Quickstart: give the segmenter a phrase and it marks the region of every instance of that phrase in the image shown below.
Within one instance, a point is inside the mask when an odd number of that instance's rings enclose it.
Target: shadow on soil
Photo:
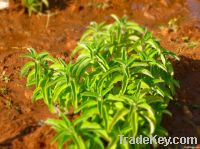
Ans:
[[[40,125],[33,125],[29,126],[22,130],[16,135],[10,138],[9,138],[2,142],[0,142],[0,147],[11,147],[12,146],[12,142],[16,139],[22,138],[27,135],[34,132],[39,126]]]
[[[50,10],[56,8],[60,9],[61,10],[65,9],[71,2],[71,0],[49,0],[49,8]]]
[[[169,110],[171,111],[173,115],[172,117],[166,116],[164,117],[163,124],[168,131],[170,136],[175,137],[175,136],[180,137],[195,136],[199,138],[200,138],[200,60],[195,60],[188,58],[182,56],[180,61],[178,61],[174,62],[175,74],[176,79],[179,80],[180,84],[180,89],[177,90],[177,94],[175,97],[176,100],[172,101],[169,106]]]

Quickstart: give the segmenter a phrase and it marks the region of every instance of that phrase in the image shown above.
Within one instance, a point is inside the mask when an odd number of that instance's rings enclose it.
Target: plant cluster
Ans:
[[[76,148],[81,149],[96,148],[100,149],[107,148],[111,149],[120,148],[131,148],[128,143],[119,145],[119,134],[126,136],[137,136],[141,135],[146,136],[155,135],[162,136],[167,135],[167,131],[161,126],[162,117],[164,113],[171,113],[166,109],[175,92],[175,87],[180,85],[174,78],[173,66],[169,60],[170,57],[177,59],[176,55],[161,47],[158,41],[153,37],[151,33],[144,28],[133,22],[128,21],[126,17],[119,19],[116,16],[112,15],[115,20],[114,23],[107,25],[103,23],[97,24],[96,22],[92,22],[71,55],[70,63],[66,64],[62,59],[54,59],[47,52],[38,53],[33,49],[29,47],[29,53],[23,56],[33,60],[27,63],[22,69],[22,75],[27,77],[27,86],[35,85],[36,88],[33,94],[33,102],[41,99],[46,103],[51,111],[59,113],[60,120],[50,119],[46,121],[58,132],[54,140],[58,142],[58,147],[61,149],[67,141],[68,148]],[[80,116],[71,122],[67,116],[71,107],[75,110],[73,112]],[[143,144],[139,146],[135,145],[134,148],[144,148],[150,146]]]
[[[31,13],[34,12],[41,12],[43,8],[43,6],[44,6],[48,7],[49,3],[48,0],[20,0],[22,1],[22,5],[28,10],[29,15],[33,14]]]

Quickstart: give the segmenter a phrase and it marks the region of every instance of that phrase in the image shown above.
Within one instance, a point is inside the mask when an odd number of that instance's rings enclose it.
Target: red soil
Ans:
[[[200,11],[200,0],[147,0],[107,0],[106,2],[101,0],[61,0],[56,3],[51,3],[50,14],[35,15],[29,16],[23,11],[21,6],[17,0],[11,0],[11,5],[9,9],[0,11],[0,76],[7,76],[11,79],[7,82],[3,79],[0,79],[0,89],[6,90],[0,93],[0,149],[52,149],[56,148],[56,144],[49,144],[55,132],[43,123],[47,118],[55,117],[42,102],[31,103],[32,89],[25,87],[25,78],[21,78],[19,74],[21,67],[26,61],[19,56],[25,52],[26,47],[32,47],[40,51],[48,51],[55,56],[63,58],[67,60],[67,57],[71,52],[80,38],[86,27],[91,21],[95,21],[99,22],[103,21],[112,22],[110,15],[113,13],[119,16],[128,15],[130,19],[135,21],[151,30],[156,37],[160,39],[162,46],[176,53],[180,56],[181,60],[174,62],[175,72],[175,76],[180,82],[181,87],[178,91],[174,101],[171,102],[169,109],[173,114],[172,118],[166,116],[163,121],[163,125],[167,128],[170,136],[195,136],[200,138],[200,46],[200,20],[198,11]],[[178,18],[178,30],[174,31],[168,28],[160,29],[159,25],[167,25],[167,22],[174,18]],[[195,48],[189,48],[189,44],[183,38],[187,37],[192,41],[199,43]],[[5,75],[1,74],[5,71]]]

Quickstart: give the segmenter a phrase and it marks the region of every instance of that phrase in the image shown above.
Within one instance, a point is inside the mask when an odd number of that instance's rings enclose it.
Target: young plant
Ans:
[[[13,101],[10,99],[8,100],[6,100],[6,108],[11,109],[12,109],[13,105]]]
[[[177,26],[178,22],[178,18],[175,18],[171,19],[168,23],[168,25],[169,29],[175,32],[177,32],[178,28],[178,24]]]
[[[8,94],[8,88],[4,87],[1,87],[0,90],[0,96],[3,96]]]
[[[27,8],[29,15],[33,14],[31,13],[34,12],[41,12],[43,8],[43,6],[44,6],[48,7],[49,3],[48,0],[22,0],[22,5],[26,8]]]
[[[100,2],[90,1],[87,6],[91,8],[102,9],[104,10],[110,7],[111,0],[110,2],[110,0],[106,0],[102,2]]]
[[[9,74],[8,76],[4,70],[0,76],[0,80],[5,82],[6,83],[7,83],[11,80]]]
[[[134,22],[128,21],[126,17],[119,19],[114,15],[111,16],[115,19],[114,23],[107,25],[103,23],[99,24],[92,22],[82,37],[78,45],[73,51],[69,64],[67,64],[61,59],[56,60],[52,58],[47,54],[38,54],[33,49],[29,49],[30,53],[24,57],[29,57],[34,60],[26,64],[22,70],[23,75],[28,75],[28,85],[36,85],[33,97],[34,101],[38,99],[43,99],[45,103],[49,106],[51,111],[59,113],[61,119],[57,120],[51,119],[47,121],[58,132],[54,140],[58,142],[58,147],[61,149],[67,143],[69,148],[97,148],[101,149],[106,148],[110,149],[121,148],[129,149],[130,148],[147,148],[151,146],[143,144],[139,145],[120,144],[118,135],[131,136],[136,137],[140,135],[146,136],[155,135],[162,136],[167,135],[167,131],[160,125],[164,113],[171,113],[166,109],[175,92],[175,87],[180,85],[173,77],[174,74],[172,65],[168,58],[170,57],[178,59],[175,54],[161,47],[158,41],[153,37],[151,33]],[[71,122],[68,116],[69,108],[74,108],[74,114],[81,115]]]
[[[196,47],[197,45],[198,47],[198,42],[194,41],[190,41],[192,40],[187,36],[183,37],[182,39],[185,45],[189,48],[191,48],[191,49]]]
[[[51,111],[52,109],[51,90],[48,86],[47,84],[51,81],[52,81],[53,70],[49,68],[49,62],[53,62],[55,61],[52,57],[51,58],[47,52],[43,52],[38,54],[34,49],[30,48],[28,48],[29,53],[27,54],[25,54],[21,57],[28,58],[29,58],[33,60],[25,64],[21,71],[21,75],[23,76],[27,76],[27,86],[30,86],[35,85],[36,87],[35,92],[34,90],[33,101],[35,101],[40,99],[44,99],[44,101],[48,106],[50,109]]]

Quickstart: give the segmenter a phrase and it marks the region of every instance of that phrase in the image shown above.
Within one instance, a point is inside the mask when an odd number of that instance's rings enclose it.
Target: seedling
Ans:
[[[15,110],[20,114],[22,114],[22,110],[20,106],[15,106]]]
[[[2,87],[1,89],[0,87],[0,95],[3,96],[8,94],[8,89],[6,87]]]
[[[178,24],[177,26],[178,19],[176,18],[171,19],[168,23],[168,28],[173,31],[176,32],[178,29]]]
[[[7,83],[11,80],[9,75],[6,75],[6,72],[4,70],[0,76],[0,80],[5,82],[6,83]]]
[[[194,47],[198,46],[198,42],[192,41],[188,43],[188,48],[196,48]]]
[[[11,109],[13,106],[12,100],[10,99],[8,100],[6,100],[6,107],[9,109]]]
[[[34,12],[41,12],[43,8],[43,6],[44,4],[47,8],[49,4],[48,0],[20,0],[22,1],[22,5],[29,10],[28,11],[29,15],[31,15],[33,11]]]
[[[96,2],[92,1],[88,3],[88,7],[93,7],[99,9],[103,9],[103,10],[110,7],[110,0],[106,0],[102,2]]]
[[[182,39],[184,43],[188,43],[190,40],[191,39],[187,36],[183,37]]]
[[[190,48],[196,48],[194,47],[198,46],[198,42],[194,41],[191,41],[189,37],[187,36],[182,38],[184,39],[183,40],[187,47]]]
[[[160,136],[167,135],[167,131],[161,126],[161,121],[164,113],[171,113],[166,109],[170,100],[172,100],[175,93],[175,88],[180,85],[174,78],[173,67],[168,57],[178,59],[175,54],[161,47],[159,43],[148,30],[131,21],[128,21],[126,17],[120,19],[113,15],[111,16],[115,19],[115,23],[107,25],[103,23],[99,24],[92,22],[80,40],[77,46],[70,57],[70,61],[67,65],[62,59],[54,59],[47,52],[38,53],[32,48],[28,49],[29,53],[22,56],[31,59],[22,69],[21,74],[27,77],[27,85],[36,87],[33,94],[33,101],[39,100],[43,100],[52,112],[61,111],[59,112],[60,119],[51,119],[46,122],[54,128],[57,132],[54,141],[58,141],[58,148],[61,149],[66,142],[68,142],[68,148],[82,148],[80,149],[95,148],[101,149],[122,148],[128,149],[133,147],[144,148],[151,146],[144,144],[137,146],[125,144],[120,145],[118,135],[122,134],[126,136],[135,136],[143,135],[145,136],[156,135]],[[74,114],[81,115],[71,122],[67,116],[71,107],[73,107]]]
[[[163,25],[159,26],[160,30],[162,30],[166,32],[177,32],[178,28],[178,24],[177,26],[178,22],[178,18],[174,18],[170,20],[169,21],[167,24],[168,25]]]

